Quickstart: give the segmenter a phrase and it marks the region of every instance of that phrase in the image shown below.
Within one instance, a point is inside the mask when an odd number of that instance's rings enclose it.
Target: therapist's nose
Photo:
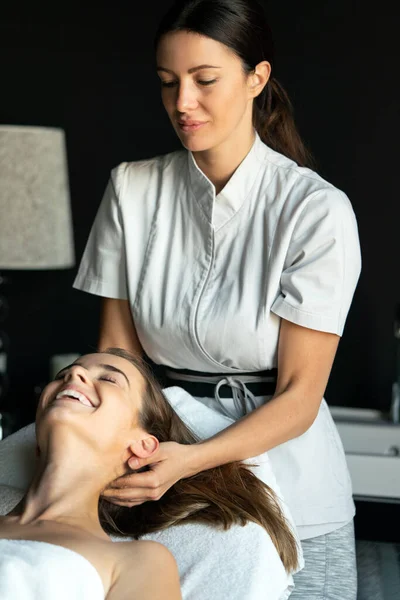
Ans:
[[[197,90],[192,82],[181,82],[177,88],[176,108],[179,113],[185,113],[192,110],[196,108],[198,104],[197,95]]]

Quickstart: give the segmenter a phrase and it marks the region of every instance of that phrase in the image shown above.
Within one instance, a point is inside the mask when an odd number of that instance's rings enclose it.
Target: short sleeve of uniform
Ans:
[[[127,299],[126,262],[125,252],[124,233],[119,202],[120,187],[125,166],[122,164],[113,170],[105,191],[89,236],[73,286],[78,289],[108,298]]]
[[[304,206],[293,229],[280,282],[280,292],[270,310],[280,317],[308,328],[342,335],[346,319],[361,270],[361,258],[357,225],[354,213],[347,196],[337,189],[333,188],[315,193]]]

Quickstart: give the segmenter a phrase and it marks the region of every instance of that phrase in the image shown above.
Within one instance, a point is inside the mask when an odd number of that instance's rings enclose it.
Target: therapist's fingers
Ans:
[[[137,506],[145,502],[146,500],[144,499],[140,501],[139,500],[135,501],[124,501],[120,500],[117,498],[107,497],[106,500],[111,503],[118,506],[122,507],[131,508],[135,506]]]
[[[162,493],[157,490],[153,490],[135,489],[130,488],[126,489],[119,489],[105,490],[102,495],[107,501],[110,498],[121,501],[126,502],[143,502],[149,500],[157,500],[161,497]]]
[[[159,479],[157,473],[151,471],[147,471],[142,473],[138,473],[128,474],[118,478],[111,482],[107,489],[104,491],[113,490],[125,489],[144,488],[155,489],[159,487]]]
[[[129,466],[132,470],[136,470],[142,468],[146,466],[152,465],[158,462],[164,458],[162,455],[161,451],[158,451],[157,455],[153,455],[149,457],[145,458],[132,457],[128,461]]]
[[[106,500],[124,502],[134,502],[141,503],[145,501],[152,500],[158,500],[162,495],[159,490],[148,489],[138,488],[123,488],[121,489],[110,489],[104,490],[102,495]]]

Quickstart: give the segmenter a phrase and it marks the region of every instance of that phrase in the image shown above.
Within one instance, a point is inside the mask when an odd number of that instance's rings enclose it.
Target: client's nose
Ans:
[[[73,365],[67,372],[65,378],[66,382],[67,381],[79,380],[85,383],[89,382],[89,377],[88,372],[85,368],[80,365]]]

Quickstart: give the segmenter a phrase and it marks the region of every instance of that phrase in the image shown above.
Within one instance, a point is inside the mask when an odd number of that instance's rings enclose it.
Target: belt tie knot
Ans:
[[[232,397],[234,406],[237,412],[243,416],[256,409],[257,407],[255,397],[251,391],[247,387],[245,383],[239,379],[237,379],[233,376],[226,376],[217,383],[214,389],[214,396],[224,414],[230,418],[237,419],[237,414],[232,414],[222,401],[219,392],[220,388],[225,385],[230,387],[232,391]]]

